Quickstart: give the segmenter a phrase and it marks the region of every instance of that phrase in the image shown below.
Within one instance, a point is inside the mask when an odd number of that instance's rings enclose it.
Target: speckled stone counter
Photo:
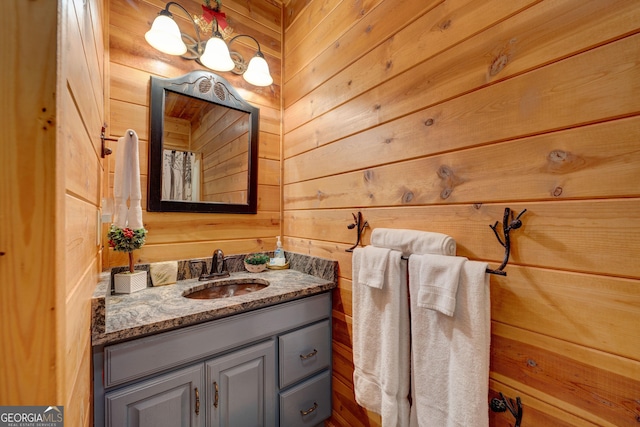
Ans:
[[[179,275],[177,284],[159,287],[149,287],[133,294],[110,294],[111,272],[102,273],[92,301],[93,316],[92,323],[92,346],[104,345],[140,337],[232,315],[324,292],[337,286],[337,262],[296,254],[286,253],[292,268],[285,270],[270,270],[260,273],[251,273],[240,270],[241,263],[229,263],[231,277],[201,282],[196,278],[184,278],[191,275],[182,271]],[[186,298],[182,295],[196,289],[200,289],[204,283],[244,278],[263,279],[269,282],[269,286],[261,290],[234,297],[206,300],[197,300]]]

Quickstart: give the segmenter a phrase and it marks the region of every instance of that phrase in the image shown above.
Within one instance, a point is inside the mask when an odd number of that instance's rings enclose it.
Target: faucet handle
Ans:
[[[192,278],[199,277],[206,274],[207,268],[207,264],[205,260],[191,260],[190,263],[190,270],[191,276]],[[198,263],[201,266],[197,267]]]

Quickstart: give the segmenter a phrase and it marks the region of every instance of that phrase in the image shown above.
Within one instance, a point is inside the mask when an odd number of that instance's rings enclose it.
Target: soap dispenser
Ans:
[[[286,264],[286,260],[284,252],[280,238],[280,236],[277,236],[277,240],[276,247],[274,254],[273,265],[279,266],[283,266]]]

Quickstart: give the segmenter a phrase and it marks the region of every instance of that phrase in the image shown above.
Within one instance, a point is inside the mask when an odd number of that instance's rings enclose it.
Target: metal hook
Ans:
[[[105,133],[107,125],[108,124],[104,123],[101,129],[101,136],[100,134],[101,142],[101,158],[104,158],[108,155],[112,154],[112,150],[106,147],[105,141],[108,140],[114,140],[115,142],[115,139],[105,137]]]
[[[510,237],[510,231],[512,230],[519,229],[522,225],[520,218],[527,210],[526,208],[521,212],[518,215],[514,220],[513,216],[513,212],[507,207],[504,212],[503,219],[503,228],[504,242],[498,233],[497,228],[498,222],[490,226],[499,242],[505,249],[505,255],[502,264],[496,269],[487,269],[488,274],[489,273],[506,276],[506,272],[502,270],[507,265],[510,255],[511,246]]]
[[[357,228],[357,239],[355,245],[348,249],[346,249],[346,252],[352,252],[360,244],[362,232],[363,232],[364,228],[369,226],[368,221],[363,221],[363,217],[361,212],[359,210],[357,216],[352,213],[355,222],[347,226],[348,229],[352,229]]]
[[[507,399],[500,391],[500,399],[496,398],[493,398],[490,403],[490,409],[494,412],[504,412],[508,409],[511,414],[513,415],[516,420],[514,427],[520,427],[522,420],[523,414],[523,410],[520,397],[516,397],[515,408],[511,399]]]

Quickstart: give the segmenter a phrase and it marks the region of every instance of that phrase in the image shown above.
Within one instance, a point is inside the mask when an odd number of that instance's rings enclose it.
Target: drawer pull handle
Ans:
[[[319,352],[315,349],[310,353],[309,353],[306,355],[302,355],[302,354],[299,356],[301,360],[305,360],[310,358],[316,355]]]
[[[316,403],[315,401],[313,406],[314,407],[312,407],[305,411],[306,410],[300,410],[301,415],[304,416],[305,416],[315,411],[318,407],[317,401]]]
[[[200,401],[198,388],[196,386],[195,391],[195,414],[198,415],[199,415],[200,407]]]
[[[214,402],[213,404],[215,408],[218,408],[219,400],[219,390],[217,382],[213,382],[215,394],[214,392]]]

